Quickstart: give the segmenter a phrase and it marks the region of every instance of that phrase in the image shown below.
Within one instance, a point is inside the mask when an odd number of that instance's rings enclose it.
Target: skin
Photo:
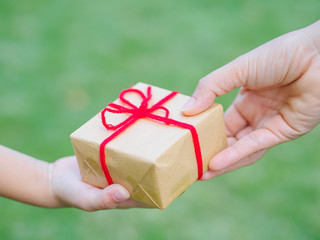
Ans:
[[[203,179],[209,179],[255,162],[264,155],[269,148],[278,144],[295,139],[312,130],[320,121],[320,20],[312,25],[303,29],[289,33],[269,42],[214,71],[200,80],[191,100],[187,103],[182,111],[187,116],[194,115],[206,110],[214,101],[216,96],[221,96],[236,88],[241,88],[238,95],[226,113],[225,118],[229,147],[215,156],[209,163],[209,171],[204,174]],[[82,182],[75,156],[60,159],[53,163],[48,163],[20,153],[0,145],[0,195],[15,200],[38,206],[51,208],[66,207],[74,207],[89,211],[118,208],[143,207],[147,206],[129,199],[129,192],[122,185],[114,184],[102,189],[97,188]]]
[[[297,138],[307,133],[319,124],[320,120],[320,20],[308,27],[286,34],[267,43],[241,56],[224,66],[212,72],[200,80],[192,97],[182,109],[183,114],[188,116],[197,114],[209,108],[217,96],[221,96],[236,88],[241,88],[237,96],[225,114],[226,131],[228,139],[228,147],[212,158],[209,164],[209,171],[204,174],[203,181],[212,178],[255,162],[263,156],[271,147]]]
[[[146,207],[145,205],[129,199],[129,192],[122,186],[118,184],[114,184],[109,186],[104,189],[100,189],[82,182],[76,159],[74,156],[62,158],[53,163],[48,163],[20,153],[0,145],[0,183],[5,183],[0,185],[0,195],[14,200],[42,207],[52,208],[73,207],[88,211],[93,211],[117,208]]]

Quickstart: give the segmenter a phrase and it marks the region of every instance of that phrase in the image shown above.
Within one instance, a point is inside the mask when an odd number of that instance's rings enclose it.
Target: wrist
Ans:
[[[50,208],[55,208],[59,207],[59,203],[58,199],[55,195],[52,186],[52,182],[53,164],[38,160],[37,159],[35,163],[36,165],[36,171],[35,173],[37,181],[36,181],[38,192],[37,190],[38,201],[32,202],[30,203],[32,204],[43,207]]]
[[[49,163],[47,167],[47,185],[49,200],[49,208],[59,208],[66,207],[66,205],[61,199],[58,194],[56,190],[57,189],[54,185],[55,179],[54,180],[55,175],[54,173],[55,167],[55,163]]]

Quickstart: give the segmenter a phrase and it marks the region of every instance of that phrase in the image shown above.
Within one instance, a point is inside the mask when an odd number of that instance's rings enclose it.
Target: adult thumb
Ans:
[[[242,57],[239,57],[226,65],[212,72],[200,80],[192,96],[187,103],[183,106],[181,110],[184,115],[195,115],[204,111],[210,107],[214,101],[217,96],[221,96],[229,92],[235,88],[240,88],[238,87],[244,86],[245,79],[242,75],[243,72],[241,68]]]

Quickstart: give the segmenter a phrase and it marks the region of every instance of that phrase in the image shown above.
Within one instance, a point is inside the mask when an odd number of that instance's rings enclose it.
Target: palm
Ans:
[[[245,135],[253,131],[267,126],[270,121],[275,117],[279,115],[279,110],[283,107],[284,103],[281,99],[275,99],[273,95],[278,95],[279,90],[277,89],[266,91],[259,92],[255,91],[247,90],[242,89],[232,105],[226,113],[226,123],[227,135],[234,138],[239,139]]]
[[[283,35],[241,56],[224,66],[212,72],[200,80],[191,100],[184,107],[182,112],[186,115],[195,115],[205,110],[210,106],[217,96],[221,96],[239,87],[244,87],[226,113],[225,118],[229,147],[219,153],[210,161],[209,166],[210,171],[205,174],[203,178],[207,179],[255,162],[271,147],[296,138],[312,130],[320,121],[320,83],[319,79],[320,69],[320,50],[319,38],[320,20],[314,24],[303,29]]]
[[[116,207],[119,208],[142,207],[147,207],[145,205],[132,200],[128,200],[122,203],[118,204],[110,200],[110,196],[116,189],[116,184],[111,185],[104,189],[100,189],[86,183],[82,182],[76,159],[74,156],[60,159],[54,163],[53,171],[52,176],[52,188],[59,200],[65,203],[66,206],[74,206],[88,211],[92,211],[102,209],[107,209]]]
[[[218,171],[208,173],[203,179],[211,178],[247,165],[254,163],[264,155],[270,147],[296,138],[312,130],[320,121],[320,102],[314,100],[317,96],[310,95],[306,98],[304,95],[304,89],[297,91],[296,86],[301,79],[292,84],[278,88],[257,91],[245,89],[241,89],[238,95],[228,110],[225,115],[226,130],[228,138],[229,148],[217,155],[211,163],[211,169],[218,168]],[[223,166],[230,166],[223,169],[224,167],[219,168],[219,163]],[[305,88],[310,88],[307,83]]]

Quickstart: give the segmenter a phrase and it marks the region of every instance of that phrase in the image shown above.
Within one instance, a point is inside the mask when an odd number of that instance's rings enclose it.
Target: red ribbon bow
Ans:
[[[194,126],[181,122],[169,118],[169,110],[162,105],[171,99],[179,93],[175,91],[172,92],[150,108],[148,106],[148,102],[152,97],[151,90],[150,85],[147,89],[147,96],[141,91],[137,89],[128,89],[121,92],[119,96],[119,100],[130,107],[125,107],[114,103],[110,103],[101,113],[101,117],[103,126],[108,130],[116,130],[115,132],[103,141],[100,145],[100,160],[101,166],[107,181],[110,186],[113,182],[107,167],[105,159],[105,146],[112,140],[130,126],[134,123],[141,118],[148,118],[163,122],[168,125],[173,125],[188,129],[190,130],[192,136],[197,163],[198,171],[198,180],[202,178],[203,172],[203,168],[201,151],[197,132]],[[106,121],[105,114],[106,111],[118,114],[122,113],[126,113],[131,114],[127,119],[117,125],[108,124]],[[131,103],[124,97],[126,93],[135,93],[139,95],[142,99],[141,105],[138,107]],[[165,110],[165,117],[161,116],[151,113],[157,110]]]

